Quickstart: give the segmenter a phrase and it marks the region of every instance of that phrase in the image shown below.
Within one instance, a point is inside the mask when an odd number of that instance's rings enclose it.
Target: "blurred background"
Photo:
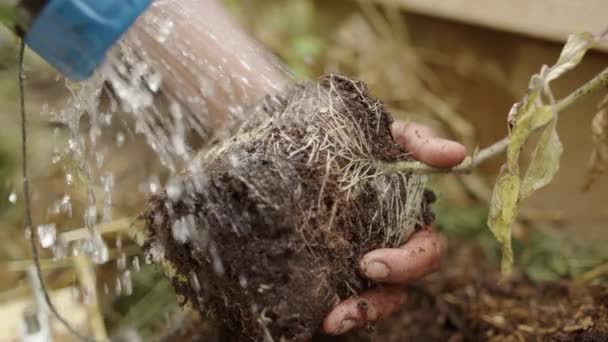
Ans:
[[[313,79],[327,72],[340,72],[365,81],[374,93],[387,104],[395,117],[429,124],[448,137],[465,143],[470,152],[499,140],[507,134],[506,116],[512,105],[524,96],[530,77],[544,65],[555,62],[568,33],[587,30],[596,34],[608,26],[605,16],[608,6],[602,1],[573,2],[567,1],[516,1],[499,3],[478,0],[444,1],[430,5],[425,1],[407,0],[395,1],[225,0],[226,5],[248,31],[284,61],[298,79]],[[515,229],[516,271],[510,285],[522,303],[508,296],[510,307],[488,287],[498,279],[498,249],[485,224],[492,187],[504,157],[496,157],[471,174],[435,177],[432,184],[440,196],[436,207],[437,225],[450,239],[452,257],[446,261],[443,272],[430,278],[421,298],[434,297],[433,301],[413,300],[409,312],[444,313],[443,321],[435,322],[446,334],[429,338],[478,336],[464,328],[479,327],[481,336],[504,337],[511,327],[526,338],[560,330],[549,325],[570,326],[576,333],[601,328],[600,324],[585,325],[591,316],[593,322],[606,312],[584,313],[585,305],[597,308],[596,297],[587,289],[603,286],[608,278],[608,236],[608,177],[599,177],[590,189],[583,191],[592,149],[591,122],[606,91],[602,89],[561,114],[558,128],[565,148],[560,171],[554,182],[525,202]],[[55,303],[80,330],[99,336],[121,336],[126,340],[141,340],[173,334],[194,319],[188,310],[180,309],[170,287],[156,267],[147,264],[127,230],[142,209],[151,183],[164,184],[162,167],[141,137],[131,134],[118,119],[104,130],[101,145],[111,149],[111,160],[106,161],[116,176],[111,219],[104,226],[112,260],[98,267],[80,255],[53,262],[53,254],[44,252],[42,266]],[[9,31],[0,32],[0,262],[0,341],[19,341],[19,331],[35,309],[36,291],[32,291],[31,258],[23,222],[23,201],[21,193],[17,69],[18,43]],[[60,158],[66,147],[66,128],[49,120],[54,109],[65,106],[68,93],[63,80],[34,54],[26,54],[26,96],[30,122],[30,157],[34,219],[37,225],[53,224],[58,232],[74,231],[82,225],[82,217],[69,214],[83,211],[86,200],[85,181],[77,179],[76,165]],[[558,97],[564,96],[608,66],[608,49],[600,48],[589,53],[579,67],[554,83],[553,88]],[[561,297],[570,312],[548,313],[543,305]],[[566,286],[568,295],[544,298],[548,284]],[[52,319],[56,341],[75,340]],[[406,314],[401,320],[410,326],[426,318]],[[510,326],[507,316],[530,322],[531,330],[522,322]],[[380,335],[401,323],[394,321],[379,328]],[[542,315],[556,315],[553,323],[540,321]],[[409,327],[411,338],[424,333]],[[537,307],[530,309],[530,297]]]

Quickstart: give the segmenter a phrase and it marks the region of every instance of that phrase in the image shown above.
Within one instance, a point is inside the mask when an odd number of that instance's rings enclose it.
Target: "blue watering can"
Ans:
[[[29,47],[69,79],[77,81],[86,79],[91,76],[95,69],[104,59],[109,49],[113,46],[150,4],[153,0],[0,0],[0,21],[24,38]]]

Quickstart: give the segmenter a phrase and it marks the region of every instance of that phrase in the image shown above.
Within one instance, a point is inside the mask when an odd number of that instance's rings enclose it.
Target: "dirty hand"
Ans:
[[[345,300],[332,309],[323,322],[323,329],[326,333],[336,335],[344,333],[355,327],[360,327],[379,320],[396,310],[406,301],[407,295],[404,289],[403,285],[420,279],[438,269],[445,249],[444,239],[430,227],[426,227],[413,234],[406,244],[398,248],[391,249],[387,248],[374,250],[365,255],[360,262],[360,271],[363,276],[380,284],[359,296]],[[415,159],[436,167],[447,168],[458,164],[466,157],[466,150],[464,146],[458,143],[436,137],[430,128],[419,124],[396,121],[391,128],[395,141],[410,151]]]

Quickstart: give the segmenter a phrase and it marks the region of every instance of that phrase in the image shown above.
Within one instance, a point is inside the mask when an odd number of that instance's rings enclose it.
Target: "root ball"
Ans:
[[[358,261],[363,254],[375,248],[398,246],[404,242],[416,228],[429,223],[433,218],[428,204],[433,201],[433,194],[425,189],[425,176],[406,173],[386,172],[386,164],[409,159],[408,152],[394,142],[390,132],[391,117],[381,102],[369,95],[365,84],[339,75],[328,75],[315,82],[295,85],[280,95],[267,98],[251,110],[250,118],[235,136],[200,153],[193,165],[171,182],[165,191],[152,197],[143,216],[149,234],[144,249],[157,262],[162,263],[182,301],[205,314],[211,314],[229,332],[231,340],[308,340],[318,329],[324,317],[337,302],[369,288],[372,284],[358,274]]]

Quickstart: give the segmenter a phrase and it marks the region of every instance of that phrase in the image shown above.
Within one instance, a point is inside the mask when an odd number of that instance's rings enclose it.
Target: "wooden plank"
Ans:
[[[608,27],[608,0],[434,0],[365,0],[381,3],[400,6],[409,11],[413,12],[492,28],[560,42],[564,42],[570,33],[585,31],[596,33],[600,33]]]

